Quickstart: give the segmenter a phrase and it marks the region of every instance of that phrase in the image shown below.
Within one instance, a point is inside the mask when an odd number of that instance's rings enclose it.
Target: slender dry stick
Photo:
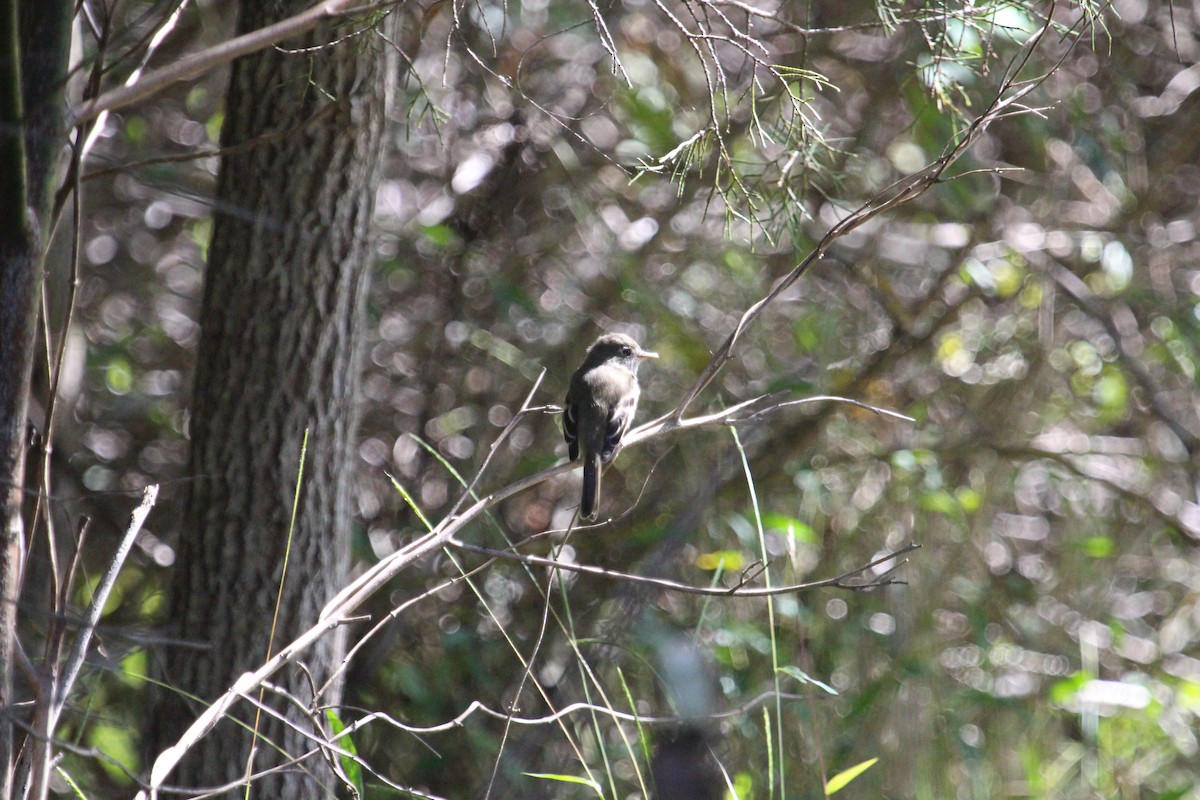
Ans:
[[[765,296],[745,311],[737,324],[670,417],[671,422],[678,423],[689,406],[733,356],[733,350],[742,333],[781,295],[821,259],[835,242],[881,214],[918,198],[943,179],[945,172],[963,156],[993,122],[1010,112],[1027,113],[1028,109],[1020,105],[1020,101],[1040,85],[1049,73],[1019,85],[1016,78],[1027,64],[1032,54],[1051,27],[1055,4],[1051,3],[1043,26],[1027,40],[1019,54],[1010,65],[994,98],[985,111],[973,120],[955,141],[949,142],[941,157],[918,171],[894,183],[864,203],[829,229],[825,235],[803,260],[788,273],[777,281]]]
[[[513,724],[532,727],[558,723],[579,712],[594,712],[608,716],[616,721],[664,725],[677,724],[685,719],[678,716],[655,716],[622,711],[610,707],[582,702],[573,703],[544,716],[527,718],[512,715],[507,711],[500,711],[489,707],[474,699],[463,711],[448,721],[430,726],[412,726],[402,723],[384,712],[374,711],[359,719],[331,738],[335,741],[342,737],[351,735],[376,720],[382,721],[402,731],[418,736],[436,733],[450,732],[462,728],[464,722],[478,713],[499,720],[512,719]],[[766,691],[738,705],[699,717],[688,717],[687,720],[718,720],[736,717],[766,702],[775,700],[775,691]],[[808,700],[810,696],[817,699],[828,698],[827,694],[811,694],[779,693],[783,699],[794,701]]]
[[[106,176],[132,171],[162,164],[177,163],[212,158],[223,158],[252,150],[283,139],[301,134],[337,111],[337,104],[324,104],[305,121],[282,130],[272,131],[228,147],[218,148],[191,149],[187,152],[150,158],[134,162],[119,163],[90,170],[81,176],[81,181],[86,182]]]
[[[700,586],[663,579],[604,569],[600,567],[557,560],[550,558],[494,549],[467,543],[452,537],[447,543],[451,547],[491,557],[617,581],[639,584],[678,593],[715,597],[752,598],[766,598],[823,588],[837,588],[860,592],[901,582],[880,577],[859,583],[849,583],[850,580],[881,564],[901,557],[920,548],[919,544],[911,543],[837,576],[809,582],[776,586],[753,586],[749,584],[764,573],[762,562],[757,562],[746,569],[734,586]]]
[[[210,70],[230,63],[239,57],[263,50],[278,43],[310,31],[324,21],[393,4],[381,3],[374,6],[364,6],[360,0],[324,0],[297,15],[182,58],[172,64],[144,74],[137,82],[110,90],[73,110],[71,123],[75,125],[98,118],[102,113],[114,111],[150,98],[177,83],[200,75]]]
[[[40,523],[44,531],[49,563],[48,578],[52,614],[47,630],[44,662],[46,666],[40,701],[53,703],[53,687],[59,679],[58,667],[65,643],[65,625],[68,596],[64,590],[69,574],[61,574],[58,553],[58,539],[50,501],[53,494],[52,458],[55,422],[59,406],[60,384],[71,322],[74,314],[79,276],[80,232],[80,198],[78,180],[79,151],[77,144],[73,147],[69,173],[64,187],[71,191],[73,215],[71,262],[71,281],[68,292],[66,315],[57,347],[53,347],[53,337],[47,286],[43,284],[41,311],[46,352],[49,389],[41,435],[41,465],[40,484],[33,516],[35,534]],[[52,724],[53,714],[34,715],[44,724]],[[48,738],[54,733],[52,728],[38,731],[40,735]],[[35,785],[32,790],[34,798],[43,790]],[[48,251],[48,244],[40,256],[45,261]],[[34,763],[31,768],[38,771],[39,765]],[[25,556],[32,554],[32,546]]]
[[[437,595],[441,591],[476,574],[489,566],[491,562],[484,562],[475,568],[465,573],[449,577],[432,587],[398,605],[382,618],[352,646],[327,680],[314,694],[314,699],[320,699],[338,678],[348,669],[350,663],[360,650],[367,644],[387,625],[409,608]]]
[[[153,484],[144,488],[142,501],[132,513],[130,523],[107,569],[95,589],[78,635],[64,668],[63,678],[60,683],[54,708],[55,718],[59,716],[82,666],[94,631],[123,564],[155,503],[159,492],[159,484]]]
[[[528,658],[522,655],[518,646],[502,623],[496,616],[485,596],[470,578],[470,573],[462,565],[453,553],[446,549],[446,554],[498,627],[502,635],[522,665],[522,676],[516,695],[519,699],[527,680],[532,680],[537,691],[548,706],[554,707],[553,700],[532,674],[532,665],[536,659],[547,628],[548,618],[553,612],[551,601],[551,584],[541,593],[545,600],[540,632]],[[497,447],[516,425],[521,416],[531,410],[529,405],[544,374],[544,369],[521,408],[493,443],[488,456],[469,485],[455,469],[427,444],[418,438],[418,443],[432,453],[445,468],[466,488],[462,497],[447,516],[451,516],[467,497],[474,497],[472,488],[480,479]],[[424,525],[432,531],[433,526],[407,491],[393,477],[392,482]],[[489,797],[497,774],[508,731],[507,725],[496,758],[485,798]],[[570,730],[563,726],[563,731],[581,764],[587,769],[586,761]]]
[[[279,612],[282,604],[283,590],[287,575],[303,481],[304,468],[310,431],[306,428],[303,436],[295,489],[281,575],[279,581],[267,646],[267,659],[271,656],[277,631]],[[247,758],[245,774],[245,796],[249,799],[250,787],[250,778],[253,773],[253,765],[258,747],[262,705],[266,687],[260,687],[258,708],[253,726],[251,748]]]
[[[918,198],[941,180],[946,170],[960,158],[992,122],[1011,112],[1028,113],[1018,103],[1044,81],[1046,74],[1018,86],[1016,79],[1051,26],[1055,7],[1052,3],[1043,26],[1026,42],[1017,58],[1012,62],[993,101],[932,164],[892,185],[832,227],[808,256],[747,311],[672,414],[639,427],[626,438],[626,447],[679,429],[729,420],[732,413],[761,401],[761,397],[701,418],[683,420],[685,410],[733,356],[733,348],[742,332],[776,299],[803,275],[839,239],[880,214]],[[445,518],[431,532],[397,551],[343,589],[324,608],[316,625],[301,634],[259,668],[245,674],[194,721],[175,744],[161,752],[153,764],[148,788],[137,796],[155,798],[164,781],[190,747],[211,730],[241,695],[251,691],[277,670],[294,659],[327,632],[344,623],[366,599],[412,563],[451,543],[465,527],[494,505],[573,468],[568,462],[525,477],[480,498],[456,516]],[[307,14],[312,27],[327,17],[345,10],[347,3],[330,0],[282,24],[294,23]],[[241,42],[237,47],[261,49],[265,29],[248,36],[259,37],[256,42]],[[83,118],[94,109],[84,107],[77,116]]]
[[[544,367],[539,374],[517,413],[513,417],[490,446],[487,454],[472,480],[466,487],[459,499],[451,509],[448,516],[453,516],[467,499],[474,496],[474,490],[498,450],[499,446],[516,427],[519,420],[528,414],[547,410],[548,407],[530,407],[531,403],[546,374]]]
[[[61,379],[70,330],[76,307],[79,273],[81,225],[81,205],[78,176],[81,159],[79,140],[85,130],[76,127],[67,173],[56,195],[43,250],[39,255],[44,273],[49,247],[60,218],[64,192],[69,193],[72,203],[73,228],[71,234],[70,279],[65,315],[58,344],[54,347],[47,285],[43,282],[41,306],[49,389],[41,435],[41,466],[40,485],[33,516],[35,532],[40,521],[44,529],[50,568],[48,573],[53,614],[47,629],[44,663],[47,670],[39,681],[42,685],[39,699],[43,707],[34,718],[43,725],[51,725],[48,729],[38,728],[38,733],[48,740],[58,719],[52,708],[59,679],[59,664],[65,643],[65,620],[71,571],[64,575],[60,573],[54,515],[50,504],[53,491],[51,464],[54,440],[54,428],[59,405]],[[49,773],[37,762],[26,765],[32,771],[48,781]],[[35,798],[45,792],[45,780],[30,788]],[[100,67],[97,61],[89,79],[93,85],[100,79]],[[73,559],[73,569],[82,548],[80,541]],[[49,750],[40,755],[49,756]]]
[[[163,23],[154,33],[146,44],[139,64],[130,74],[124,83],[124,87],[131,87],[140,81],[147,65],[161,45],[174,29],[187,5],[189,0],[179,0],[176,7]],[[83,139],[80,151],[80,159],[85,160],[103,131],[111,109],[107,109],[98,113],[90,133]]]
[[[483,800],[489,800],[499,771],[503,755],[512,727],[512,719],[515,714],[527,681],[532,679],[535,684],[540,684],[532,674],[533,666],[538,657],[545,639],[554,594],[553,585],[559,578],[558,573],[550,572],[547,577],[547,585],[543,595],[543,606],[539,629],[527,659],[518,655],[524,666],[508,715],[501,733],[500,743],[496,753]],[[586,760],[576,745],[575,749],[582,766],[592,780],[591,773]],[[571,738],[572,746],[575,740]]]
[[[36,798],[44,797],[49,787],[49,772],[52,760],[53,734],[64,707],[85,660],[93,633],[125,561],[139,532],[156,501],[159,487],[156,483],[144,489],[142,502],[132,513],[131,521],[106,571],[97,585],[59,679],[50,681],[46,689],[51,696],[45,701],[43,719],[34,721],[34,733],[25,796]]]
[[[162,751],[153,764],[148,788],[137,796],[156,798],[167,776],[191,747],[211,730],[244,693],[248,693],[281,667],[291,662],[322,636],[345,622],[367,599],[408,566],[447,545],[474,520],[492,506],[571,469],[571,463],[564,463],[519,480],[480,498],[456,516],[443,519],[430,533],[412,542],[383,560],[336,595],[323,609],[317,624],[303,633],[256,670],[243,674],[238,681],[198,717],[174,745]],[[738,412],[761,401],[759,396],[719,412],[670,424],[668,420],[658,420],[639,427],[626,438],[627,446],[680,430],[714,424],[725,424]],[[560,563],[559,568],[570,568]]]

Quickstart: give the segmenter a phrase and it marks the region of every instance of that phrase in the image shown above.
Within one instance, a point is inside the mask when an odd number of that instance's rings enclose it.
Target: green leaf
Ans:
[[[948,516],[958,516],[960,512],[960,505],[953,495],[943,490],[924,492],[920,498],[920,506],[923,510],[930,511]]]
[[[557,781],[587,786],[593,789],[599,797],[603,797],[603,793],[599,784],[593,780],[570,775],[537,773],[526,773],[521,773],[528,777]]]
[[[396,478],[389,473],[385,473],[393,486],[402,497],[411,509],[418,517],[428,530],[432,530],[432,525],[426,517],[413,496],[400,484]]]
[[[200,251],[199,255],[201,260],[207,260],[209,246],[211,242],[212,226],[212,220],[207,218],[189,222],[186,227],[192,239]]]
[[[1072,675],[1056,682],[1050,687],[1049,694],[1051,701],[1057,705],[1063,706],[1094,676],[1086,671],[1078,671]]]
[[[878,758],[876,757],[860,763],[833,776],[827,783],[825,793],[827,797],[832,795],[842,789],[877,762]]]
[[[804,315],[794,325],[792,333],[797,347],[801,352],[810,352],[816,349],[822,340],[819,322],[814,315]]]
[[[109,757],[105,759],[99,759],[98,763],[110,779],[125,785],[131,783],[129,775],[116,764],[120,764],[134,774],[139,770],[138,749],[135,734],[130,728],[111,723],[99,723],[90,729],[87,738],[88,744]]]
[[[968,513],[974,513],[981,507],[982,499],[981,495],[976,491],[968,487],[959,487],[955,492],[955,496],[962,510]]]
[[[1128,385],[1123,374],[1115,369],[1105,368],[1101,375],[1093,385],[1092,390],[1093,399],[1102,411],[1107,412],[1106,416],[1118,416],[1126,410],[1128,395]]]
[[[225,115],[223,111],[216,111],[205,124],[206,135],[210,142],[219,142],[221,138],[221,132],[223,125]]]
[[[123,683],[134,688],[140,688],[145,684],[148,671],[148,656],[146,651],[141,649],[132,651],[121,660],[118,674]]]
[[[55,769],[61,778],[66,782],[68,786],[74,793],[75,797],[81,800],[87,800],[86,796],[71,775],[64,770],[61,765],[56,765]]]
[[[762,515],[763,528],[781,531],[804,543],[815,543],[816,537],[813,528],[805,522],[783,514],[769,512]]]
[[[132,390],[133,378],[132,367],[126,359],[118,357],[110,361],[105,370],[105,382],[110,392],[117,395],[126,395]]]
[[[361,763],[357,759],[357,751],[352,737],[347,735],[337,738],[337,744],[342,750],[346,751],[346,755],[339,755],[339,761],[345,774],[357,791],[359,799],[365,796],[365,788],[363,783]],[[327,709],[326,714],[330,724],[331,731],[336,738],[345,730],[345,726],[334,709]]]
[[[426,238],[430,242],[439,248],[445,248],[450,246],[455,241],[456,237],[453,230],[449,226],[442,224],[428,225],[421,228],[421,232]]]
[[[1115,542],[1111,539],[1105,536],[1091,536],[1084,541],[1082,547],[1084,553],[1090,557],[1100,559],[1110,557],[1115,551]]]
[[[694,563],[699,568],[707,571],[720,570],[725,572],[742,570],[745,560],[740,552],[735,550],[722,550],[703,553],[697,556]]]
[[[140,116],[132,116],[126,119],[124,134],[128,143],[133,144],[139,144],[145,141],[149,128],[148,124],[144,118]]]

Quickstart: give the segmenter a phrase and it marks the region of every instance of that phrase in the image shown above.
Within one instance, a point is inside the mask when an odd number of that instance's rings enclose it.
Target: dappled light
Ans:
[[[276,43],[273,58],[322,59],[302,47],[361,47],[364,36],[388,56],[381,155],[373,177],[362,310],[312,348],[327,353],[353,324],[362,381],[329,373],[316,393],[341,396],[353,385],[353,447],[307,456],[300,497],[326,474],[345,481],[344,542],[342,583],[305,600],[313,618],[265,643],[236,676],[279,658],[250,688],[219,697],[250,728],[256,702],[301,716],[313,751],[289,753],[328,778],[376,797],[651,797],[678,756],[716,798],[818,797],[849,781],[845,796],[986,798],[1195,797],[1200,686],[1200,400],[1196,384],[1200,322],[1199,12],[1153,0],[1092,3],[837,4],[528,1],[379,6],[322,22],[320,44]],[[152,692],[171,692],[170,654],[201,647],[170,610],[188,546],[187,499],[228,477],[197,472],[188,456],[205,387],[197,385],[215,221],[290,232],[335,228],[331,215],[368,210],[346,199],[295,218],[222,205],[220,166],[236,153],[275,154],[276,139],[322,142],[326,119],[354,103],[313,79],[311,120],[247,143],[222,137],[229,71],[222,65],[106,115],[78,175],[78,241],[70,201],[48,250],[29,422],[39,432],[54,408],[52,449],[34,442],[26,477],[28,552],[18,638],[39,670],[63,619],[81,619],[147,485],[162,488],[104,605],[91,652],[56,729],[64,771],[92,798],[173,785],[164,741],[139,744]],[[638,412],[604,477],[595,521],[580,518],[581,471],[567,467],[560,406],[589,346],[603,333],[623,333],[660,357],[640,364]],[[123,81],[175,5],[86,3],[80,75],[103,62],[91,100]],[[150,65],[176,61],[230,39],[236,2],[188,4]],[[240,409],[263,432],[304,419],[312,392],[289,383],[284,339],[266,342],[248,380],[285,384],[286,404]],[[335,319],[334,295],[303,296],[306,265],[279,259],[271,313]],[[218,448],[235,464],[268,458],[285,480],[260,499],[288,520],[302,454],[260,451],[253,436]],[[307,646],[332,631],[346,639],[331,669],[303,673]],[[270,751],[255,764],[264,770],[288,760]],[[14,697],[36,696],[17,673]]]

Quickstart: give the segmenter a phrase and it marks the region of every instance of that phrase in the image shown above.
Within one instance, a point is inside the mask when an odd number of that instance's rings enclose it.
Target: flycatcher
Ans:
[[[658,357],[657,353],[645,351],[630,337],[620,334],[607,334],[600,337],[589,349],[583,364],[573,374],[566,398],[563,422],[564,436],[568,446],[569,458],[573,461],[583,453],[583,485],[579,514],[586,519],[595,519],[600,495],[601,466],[612,461],[635,414],[640,392],[637,377],[637,370],[641,360]]]

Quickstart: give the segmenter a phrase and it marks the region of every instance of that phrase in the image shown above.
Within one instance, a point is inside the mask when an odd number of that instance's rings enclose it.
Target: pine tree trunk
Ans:
[[[163,678],[170,685],[207,701],[220,694],[243,672],[267,659],[269,630],[281,578],[303,436],[310,429],[303,484],[275,640],[275,649],[315,622],[320,608],[347,579],[362,329],[361,316],[370,259],[369,234],[390,60],[385,43],[374,31],[330,46],[319,46],[364,27],[360,20],[319,29],[308,41],[289,42],[292,54],[270,48],[233,64],[222,143],[225,148],[250,145],[223,157],[201,318],[202,331],[193,396],[189,494],[182,523],[172,615],[180,636],[208,649],[175,648],[169,653]],[[227,720],[200,743],[169,782],[189,786],[211,786],[240,778],[246,769],[250,735]],[[317,755],[256,788],[256,797],[328,797],[333,778]],[[262,731],[286,756],[260,741],[254,770],[277,765],[314,749],[310,739],[264,714]],[[256,29],[309,6],[308,0],[269,2],[243,2],[237,32]],[[175,694],[161,707],[154,738],[160,749],[170,744],[196,711]],[[309,653],[304,665],[319,685],[345,654],[344,635],[334,631]],[[313,701],[309,680],[296,668],[275,678],[304,705]],[[267,700],[305,730],[313,726],[296,708],[269,695]],[[340,686],[318,699],[321,706],[340,702]],[[238,718],[252,723],[254,707],[241,703]]]
[[[21,561],[26,547],[23,514],[28,510],[25,478],[27,418],[42,275],[42,246],[52,205],[55,167],[64,140],[62,99],[69,50],[71,3],[59,0],[0,0],[0,297],[0,493],[0,701],[0,800],[6,800],[13,794],[15,723],[14,651],[21,586]]]

